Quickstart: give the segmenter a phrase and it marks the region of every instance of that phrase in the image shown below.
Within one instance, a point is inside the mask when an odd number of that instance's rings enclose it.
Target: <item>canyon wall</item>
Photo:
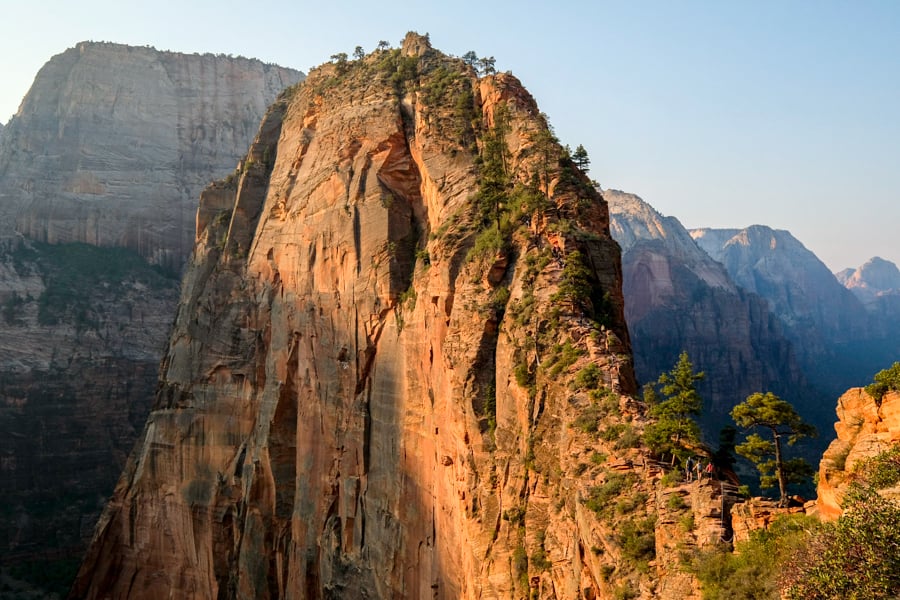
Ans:
[[[834,425],[836,436],[825,452],[819,466],[817,512],[825,519],[835,519],[842,514],[841,506],[843,496],[854,477],[854,466],[860,461],[874,456],[900,444],[900,392],[887,392],[879,403],[862,388],[852,388],[838,399],[837,412],[838,421]],[[895,488],[887,492],[900,500],[900,490]]]
[[[42,68],[17,112],[5,129],[0,147],[0,235],[8,238],[16,232],[30,239],[50,243],[83,242],[93,245],[130,248],[152,262],[178,269],[190,253],[197,193],[210,181],[232,170],[256,131],[261,116],[279,91],[303,78],[299,72],[255,60],[211,55],[188,55],[109,43],[83,42],[53,58]]]
[[[765,299],[771,312],[779,318],[787,337],[793,344],[798,361],[806,377],[820,389],[824,398],[834,398],[861,381],[868,381],[878,370],[888,367],[900,353],[900,342],[893,334],[897,327],[867,311],[859,299],[846,289],[819,259],[788,232],[757,225],[742,230],[720,229],[700,229],[692,231],[692,236],[713,258],[722,263],[737,284]],[[819,402],[815,412],[804,416],[824,431],[831,426],[832,419],[832,400]]]
[[[157,386],[158,370],[176,309],[181,267],[192,247],[196,198],[209,181],[231,173],[253,137],[263,113],[283,87],[303,77],[300,73],[253,60],[207,55],[186,55],[105,43],[83,43],[49,60],[0,139],[0,431],[0,493],[4,499],[0,517],[0,551],[4,565],[29,565],[38,586],[49,580],[48,573],[62,569],[76,557],[80,557],[148,414]]]

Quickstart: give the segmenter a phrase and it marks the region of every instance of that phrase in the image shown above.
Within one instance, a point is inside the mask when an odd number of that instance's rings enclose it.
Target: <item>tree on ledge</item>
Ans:
[[[696,389],[696,383],[704,378],[704,373],[695,373],[687,352],[682,352],[672,370],[660,376],[657,382],[663,397],[660,401],[653,386],[649,385],[645,388],[644,398],[649,406],[648,414],[656,420],[645,428],[644,441],[652,452],[657,456],[672,455],[673,464],[676,457],[683,459],[694,453],[701,443],[700,429],[695,417],[700,414],[702,407],[702,400]]]
[[[771,488],[778,484],[781,506],[787,506],[787,495],[786,488],[789,483],[800,483],[811,477],[813,469],[802,457],[786,460],[783,455],[782,440],[787,435],[788,445],[792,445],[802,437],[811,437],[817,435],[814,427],[804,422],[792,405],[771,393],[754,393],[732,409],[731,415],[737,425],[745,430],[762,428],[769,430],[772,436],[772,442],[755,433],[748,435],[744,443],[737,445],[735,449],[737,453],[752,461],[760,472],[760,485],[764,488]]]

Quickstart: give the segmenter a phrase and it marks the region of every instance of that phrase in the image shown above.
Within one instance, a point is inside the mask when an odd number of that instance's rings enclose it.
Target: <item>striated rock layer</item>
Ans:
[[[0,155],[0,236],[8,237],[15,231],[29,238],[48,243],[82,242],[99,246],[127,247],[155,263],[179,268],[193,247],[193,217],[197,195],[209,182],[232,169],[254,135],[261,115],[279,92],[303,78],[302,73],[256,60],[210,55],[188,55],[109,43],[83,42],[53,58],[41,69],[18,111],[3,132]]]
[[[203,193],[198,213],[197,245],[186,276],[154,409],[99,526],[72,593],[72,598],[542,598],[683,597],[696,583],[669,562],[653,563],[657,496],[652,483],[660,470],[641,459],[641,409],[627,394],[635,391],[623,312],[618,246],[609,236],[606,204],[554,141],[530,94],[508,73],[478,78],[468,65],[432,50],[426,39],[410,33],[401,50],[382,50],[358,61],[326,65],[271,108],[235,182],[215,184]],[[667,586],[668,572],[681,583]]]
[[[823,456],[819,467],[817,511],[823,519],[837,519],[842,513],[842,499],[847,487],[853,481],[853,467],[861,460],[872,457],[900,443],[900,392],[887,392],[879,404],[862,388],[852,388],[838,399],[837,413],[838,419],[834,426],[837,437],[829,446]],[[893,493],[900,496],[900,490],[894,489]]]
[[[82,43],[49,61],[0,139],[0,432],[0,496],[0,552],[6,564],[40,561],[33,583],[44,585],[44,572],[59,572],[58,563],[81,557],[95,525],[145,421],[157,388],[158,370],[178,300],[178,273],[192,244],[196,198],[211,179],[228,175],[246,150],[267,107],[284,86],[303,76],[298,72],[247,59],[179,54],[111,44]]]

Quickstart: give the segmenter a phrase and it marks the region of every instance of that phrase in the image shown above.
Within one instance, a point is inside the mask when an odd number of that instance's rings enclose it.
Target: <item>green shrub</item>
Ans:
[[[883,397],[888,391],[900,391],[900,362],[896,362],[889,368],[878,372],[874,377],[874,382],[865,387],[866,392],[875,399],[876,403],[880,405]]]
[[[630,583],[625,583],[616,587],[613,593],[614,600],[633,600],[638,597],[639,593]]]
[[[650,516],[644,519],[629,519],[620,524],[617,539],[622,551],[623,558],[638,563],[645,563],[655,558],[655,517]]]
[[[633,512],[639,507],[645,504],[648,499],[648,495],[643,492],[636,492],[636,493],[626,496],[618,501],[616,505],[616,512],[621,515]]]
[[[528,584],[528,558],[526,550],[523,544],[519,543],[514,550],[512,558],[514,572],[518,575],[520,586],[527,588]]]
[[[611,472],[606,474],[606,481],[600,485],[591,487],[588,491],[588,496],[584,503],[586,507],[598,515],[602,514],[604,510],[610,506],[613,499],[620,495],[623,490],[634,483],[634,477],[619,473]]]
[[[583,390],[595,388],[599,382],[602,373],[598,366],[594,363],[590,363],[577,373],[574,380],[574,384],[577,389]]]
[[[816,526],[817,520],[803,515],[787,515],[776,518],[767,530],[758,530],[752,533],[749,540],[737,544],[735,553],[730,552],[724,545],[710,550],[698,552],[690,568],[701,582],[704,600],[723,600],[744,599],[778,600],[780,596],[779,576],[785,560],[805,544],[808,536],[807,530]]]
[[[524,522],[525,512],[524,508],[518,507],[513,507],[506,510],[502,513],[502,518],[507,521],[513,526],[517,525]]]
[[[626,424],[622,430],[615,444],[615,448],[620,450],[638,447],[640,444],[641,438],[634,428],[631,424]]]
[[[844,499],[844,514],[836,521],[822,526],[787,562],[784,578],[784,596],[790,600],[822,599],[884,599],[900,597],[900,504],[883,497],[870,488],[853,484]]]
[[[532,554],[530,561],[532,567],[537,571],[541,572],[549,570],[552,565],[547,556],[546,550],[544,546],[546,533],[543,531],[539,531],[536,537],[538,547]]]
[[[588,434],[597,432],[601,416],[598,409],[594,406],[590,406],[577,416],[575,420],[573,421],[572,426],[584,433]]]
[[[682,510],[688,507],[681,495],[676,493],[670,495],[666,503],[668,508],[672,510]]]
[[[860,478],[867,484],[877,490],[892,487],[900,483],[900,446],[895,446],[890,449],[870,458],[861,461],[855,464],[853,471],[856,476]]]
[[[599,437],[606,442],[613,442],[618,440],[626,428],[626,424],[615,424],[609,426],[601,432],[600,431]]]
[[[472,248],[467,255],[467,260],[470,261],[495,256],[505,249],[506,245],[506,241],[500,230],[494,227],[488,227],[479,233]]]
[[[681,483],[683,478],[682,479],[682,474],[680,469],[673,469],[666,472],[660,480],[660,484],[665,488],[672,487]]]

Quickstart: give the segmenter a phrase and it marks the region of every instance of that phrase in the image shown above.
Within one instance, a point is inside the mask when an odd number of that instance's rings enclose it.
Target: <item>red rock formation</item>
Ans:
[[[852,481],[852,471],[855,464],[863,459],[872,457],[900,442],[900,392],[887,392],[879,404],[861,388],[853,388],[839,398],[837,409],[838,420],[835,424],[836,438],[825,452],[820,463],[817,493],[818,497],[816,510],[822,519],[831,520],[838,518],[842,513],[841,507],[842,497],[847,485]]]
[[[508,73],[478,78],[462,61],[441,55],[412,33],[401,51],[378,51],[360,61],[325,66],[271,109],[235,183],[219,183],[203,193],[198,214],[198,243],[186,278],[154,410],[100,524],[71,597],[188,598],[609,598],[625,589],[646,599],[657,597],[663,572],[645,568],[653,550],[655,513],[654,472],[641,458],[641,408],[626,394],[635,391],[623,311],[618,247],[609,236],[606,203],[547,136],[547,127],[529,93]],[[487,196],[485,180],[500,162],[511,180],[501,197]],[[507,123],[500,133],[506,151],[490,155],[491,125]],[[499,213],[504,243],[490,243]]]

